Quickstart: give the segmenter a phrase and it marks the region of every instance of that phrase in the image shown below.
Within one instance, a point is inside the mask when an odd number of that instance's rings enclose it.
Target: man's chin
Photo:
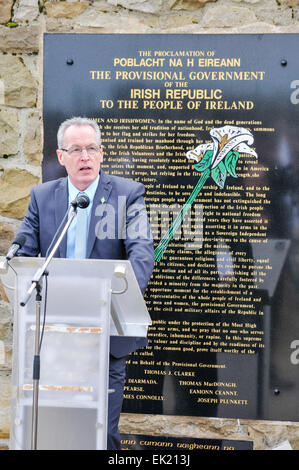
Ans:
[[[84,190],[90,185],[91,185],[96,178],[94,175],[88,174],[83,175],[83,173],[77,180],[75,186],[80,190]]]

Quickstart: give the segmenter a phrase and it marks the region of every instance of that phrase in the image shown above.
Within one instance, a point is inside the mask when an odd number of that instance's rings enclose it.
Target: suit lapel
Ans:
[[[68,206],[67,178],[63,178],[60,182],[58,186],[55,191],[55,232],[60,224],[67,210]],[[66,257],[67,240],[67,236],[65,235],[58,249],[59,257],[64,258]]]
[[[96,238],[96,222],[97,222],[95,214],[97,206],[100,205],[106,204],[110,195],[112,189],[112,185],[110,180],[109,175],[107,175],[101,170],[99,183],[94,197],[91,215],[88,240],[86,257],[89,258],[91,254]]]

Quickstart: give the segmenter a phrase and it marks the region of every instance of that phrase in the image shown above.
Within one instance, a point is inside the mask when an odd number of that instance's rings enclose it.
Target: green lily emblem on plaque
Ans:
[[[219,128],[215,128],[210,131],[212,142],[205,144],[201,144],[194,149],[187,152],[186,157],[197,162],[193,165],[194,169],[201,173],[200,177],[188,199],[171,225],[168,231],[164,234],[155,250],[155,259],[158,263],[163,255],[176,230],[179,228],[184,218],[190,209],[194,201],[203,187],[207,180],[211,177],[218,187],[223,189],[228,175],[237,178],[236,169],[237,164],[240,154],[244,154],[251,155],[257,158],[255,150],[251,147],[254,142],[253,136],[249,130],[235,126],[226,126]]]

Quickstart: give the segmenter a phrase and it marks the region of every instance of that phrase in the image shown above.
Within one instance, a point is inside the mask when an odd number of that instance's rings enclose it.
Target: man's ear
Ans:
[[[101,144],[100,149],[100,163],[104,162],[103,161],[103,155],[104,155],[103,151],[103,147]]]
[[[60,165],[65,166],[64,162],[64,158],[63,153],[60,149],[57,149],[56,152]]]

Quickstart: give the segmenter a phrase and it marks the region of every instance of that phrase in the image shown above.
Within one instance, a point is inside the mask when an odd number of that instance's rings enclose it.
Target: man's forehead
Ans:
[[[73,124],[66,129],[64,133],[64,138],[68,139],[73,138],[80,137],[84,135],[91,136],[95,138],[96,138],[96,133],[92,126],[86,125],[75,125]]]

